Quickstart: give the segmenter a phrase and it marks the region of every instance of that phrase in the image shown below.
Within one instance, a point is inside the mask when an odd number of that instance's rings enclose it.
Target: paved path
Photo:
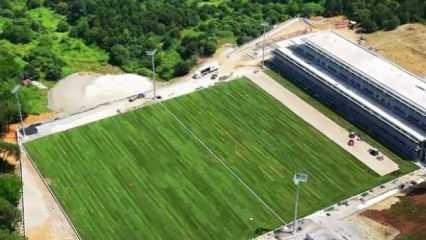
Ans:
[[[285,105],[292,111],[307,122],[343,148],[353,155],[372,170],[381,176],[391,173],[399,169],[398,165],[386,156],[380,161],[367,152],[373,147],[366,142],[362,141],[356,141],[354,146],[348,146],[349,132],[327,117],[319,111],[282,86],[277,82],[265,73],[261,71],[254,73],[254,71],[246,71],[246,75],[256,84]]]
[[[25,212],[24,216],[26,229],[27,238],[33,240],[76,240],[78,239],[72,228],[68,223],[65,217],[62,213],[58,205],[39,176],[37,172],[25,154],[22,154],[21,159],[22,162],[23,178],[24,183],[23,188]]]
[[[306,239],[306,234],[315,233],[320,233],[324,236],[331,236],[326,239],[346,240],[365,240],[364,232],[358,228],[360,226],[354,226],[349,218],[359,213],[385,199],[400,193],[414,181],[418,184],[425,182],[426,178],[426,168],[422,167],[420,169],[384,184],[373,188],[365,192],[318,211],[298,221],[298,225],[303,229],[295,234],[291,234],[289,230],[292,229],[291,224],[281,227],[275,231],[269,232],[256,238],[258,240],[302,240]],[[404,189],[400,188],[404,185]]]
[[[27,136],[21,140],[23,142],[27,142],[46,136],[61,132],[110,117],[132,110],[142,107],[153,102],[152,97],[152,92],[146,92],[146,98],[137,100],[133,102],[129,102],[127,98],[113,102],[101,105],[89,110],[71,115],[62,117],[53,121],[44,122],[39,126],[37,126],[38,133],[33,135]],[[157,90],[157,95],[162,96],[162,99],[156,101],[163,101],[191,93],[198,90],[212,86],[220,82],[218,79],[214,80],[210,80],[210,75],[203,78],[194,80],[190,78],[184,81],[177,82],[163,86]],[[225,81],[230,81],[238,77],[237,73]]]

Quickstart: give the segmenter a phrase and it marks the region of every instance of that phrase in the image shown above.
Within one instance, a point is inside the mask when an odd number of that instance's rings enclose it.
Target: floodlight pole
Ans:
[[[293,178],[293,180],[296,186],[295,205],[294,213],[293,230],[293,235],[297,230],[297,220],[299,203],[300,187],[299,185],[303,182],[307,182],[307,175],[303,173],[296,173]]]
[[[299,184],[296,184],[296,188],[295,205],[294,213],[293,230],[293,235],[296,232],[297,226],[298,207],[299,199]]]
[[[261,26],[263,26],[263,38],[262,43],[263,41],[262,46],[262,68],[265,68],[265,50],[266,34],[266,28],[269,24],[267,22],[263,22],[262,24],[261,22]]]
[[[149,56],[151,56],[152,74],[153,76],[153,98],[155,101],[156,97],[156,81],[155,62],[155,55],[157,51],[157,49],[152,50],[146,51],[146,54]]]
[[[20,105],[20,100],[19,95],[20,85],[16,85],[11,91],[11,93],[15,95],[17,103],[20,119],[20,123],[22,131],[23,136],[24,138],[26,137],[26,133],[25,133],[23,117],[21,103]]]

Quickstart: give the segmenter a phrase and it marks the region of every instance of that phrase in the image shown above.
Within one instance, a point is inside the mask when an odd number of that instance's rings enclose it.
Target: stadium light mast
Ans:
[[[27,136],[26,135],[24,127],[24,124],[22,110],[21,103],[20,105],[19,91],[21,87],[20,85],[16,85],[11,91],[11,93],[15,95],[17,102],[18,109],[19,113],[21,126],[23,137]]]
[[[157,51],[157,49],[153,49],[155,50],[150,50],[146,51],[146,55],[151,56],[152,73],[153,75],[153,98],[155,101],[156,97],[156,80],[155,63],[155,55]]]
[[[293,181],[296,186],[296,190],[294,215],[293,230],[293,234],[296,232],[297,228],[297,220],[298,212],[299,198],[299,194],[300,188],[299,190],[300,183],[303,183],[308,181],[308,175],[304,173],[296,173],[293,177]]]
[[[262,46],[262,68],[265,68],[265,51],[266,35],[266,29],[269,25],[269,23],[267,22],[262,22],[261,25],[263,28],[263,38],[262,43],[263,41]]]

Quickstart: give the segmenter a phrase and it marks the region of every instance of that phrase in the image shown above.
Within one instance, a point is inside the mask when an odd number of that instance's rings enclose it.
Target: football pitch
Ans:
[[[248,239],[263,229],[273,229],[282,224],[281,219],[291,222],[294,191],[292,175],[300,170],[310,175],[309,182],[302,186],[300,207],[301,215],[306,215],[390,179],[391,176],[380,178],[348,153],[311,127],[280,103],[245,79],[240,79],[191,94],[54,135],[42,138],[25,144],[27,150],[50,185],[83,239],[204,239]]]

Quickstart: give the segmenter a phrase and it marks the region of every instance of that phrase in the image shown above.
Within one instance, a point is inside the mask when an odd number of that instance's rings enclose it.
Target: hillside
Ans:
[[[420,24],[406,24],[408,25],[403,25],[392,31],[380,31],[366,35],[366,38],[368,45],[374,47],[381,54],[402,66],[412,72],[422,77],[426,77],[426,25]]]
[[[86,71],[106,72],[119,71],[119,69],[108,64],[109,56],[107,52],[94,45],[90,45],[78,38],[70,37],[69,26],[62,15],[56,13],[52,10],[42,6],[31,8],[31,4],[24,0],[17,1],[0,1],[0,98],[1,102],[0,119],[0,130],[4,128],[8,122],[13,122],[17,120],[17,109],[16,100],[9,91],[22,79],[40,80],[44,85],[51,86],[58,80],[65,76],[75,72]],[[41,90],[33,86],[29,86],[21,89],[20,96],[22,98],[24,115],[42,113],[47,111],[47,90]]]
[[[261,34],[263,30],[262,23],[269,22],[269,28],[275,24],[296,15],[305,16],[322,15],[331,16],[343,14],[358,22],[361,31],[370,32],[382,29],[391,30],[403,23],[425,21],[425,14],[426,2],[419,0],[394,0],[390,1],[364,0],[347,1],[333,0],[320,1],[316,0],[305,1],[299,0],[288,1],[270,0],[253,1],[241,0],[208,0],[204,1],[196,0],[175,1],[169,0],[107,0],[74,0],[68,1],[46,0],[45,5],[66,16],[71,28],[72,35],[80,37],[88,43],[95,43],[100,47],[110,53],[112,63],[121,66],[124,70],[145,75],[150,75],[150,59],[146,56],[145,51],[156,48],[160,50],[156,59],[158,73],[162,79],[168,79],[186,74],[199,58],[213,54],[219,45],[226,42],[241,44],[250,40]]]

